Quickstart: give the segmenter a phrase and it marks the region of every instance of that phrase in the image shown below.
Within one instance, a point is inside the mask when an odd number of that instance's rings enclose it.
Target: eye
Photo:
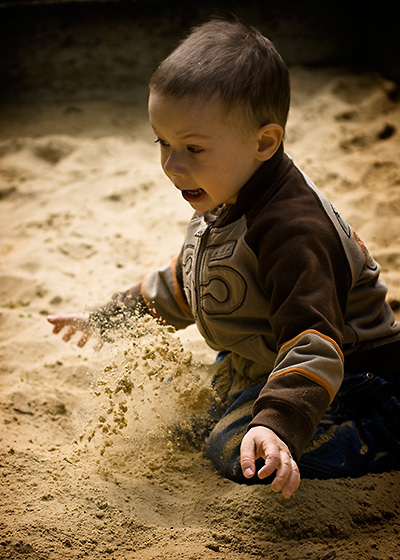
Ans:
[[[195,154],[199,154],[203,152],[204,150],[205,149],[195,146],[187,146],[187,150],[191,153]]]
[[[164,147],[168,147],[169,145],[169,144],[160,138],[158,137],[155,141],[155,143],[159,143],[160,145],[160,146]]]

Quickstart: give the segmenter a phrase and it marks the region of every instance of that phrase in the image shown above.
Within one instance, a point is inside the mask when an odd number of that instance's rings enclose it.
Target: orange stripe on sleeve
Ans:
[[[159,316],[154,308],[151,304],[146,296],[145,291],[145,285],[146,277],[145,277],[142,282],[141,287],[141,294],[147,308],[149,312],[153,317],[159,321],[164,324],[168,324],[161,318],[163,317]]]
[[[313,373],[305,369],[296,367],[294,368],[290,368],[281,371],[271,376],[271,381],[276,378],[284,375],[291,374],[297,374],[307,378],[312,381],[321,386],[328,392],[330,400],[330,404],[332,402],[335,396],[335,392],[331,386],[327,381]]]
[[[176,275],[176,266],[178,258],[176,257],[171,260],[172,266],[174,286],[174,290],[175,296],[180,307],[184,309],[188,313],[192,314],[192,310],[188,304],[183,294]]]
[[[317,331],[313,329],[309,329],[304,331],[292,339],[286,342],[281,346],[279,350],[278,355],[289,347],[293,345],[301,338],[306,334],[314,334],[325,340],[329,342],[334,346],[344,364],[344,356],[342,351],[337,343],[332,338]]]

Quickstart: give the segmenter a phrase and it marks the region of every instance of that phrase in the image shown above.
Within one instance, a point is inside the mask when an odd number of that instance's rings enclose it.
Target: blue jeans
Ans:
[[[369,373],[346,373],[341,387],[336,397],[324,415],[310,443],[303,452],[298,463],[302,477],[323,479],[361,476],[368,473],[377,473],[400,469],[400,426],[399,375],[394,374],[385,379],[378,375]],[[230,405],[214,427],[206,443],[206,457],[210,459],[222,475],[237,482],[249,484],[270,482],[269,478],[262,481],[256,476],[247,480],[241,472],[240,461],[240,445],[252,416],[252,406],[265,382],[263,382],[246,388],[230,398]],[[260,469],[264,459],[259,459],[256,465]]]

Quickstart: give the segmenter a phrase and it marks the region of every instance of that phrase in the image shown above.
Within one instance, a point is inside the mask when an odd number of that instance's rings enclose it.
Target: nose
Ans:
[[[167,176],[177,177],[185,175],[185,168],[183,158],[179,153],[172,151],[165,158],[163,162],[163,169]]]

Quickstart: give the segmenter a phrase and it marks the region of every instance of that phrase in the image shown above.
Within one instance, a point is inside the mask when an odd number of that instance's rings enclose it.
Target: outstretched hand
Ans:
[[[263,479],[271,475],[276,471],[275,477],[270,486],[274,492],[282,491],[284,498],[290,498],[298,488],[300,483],[300,475],[298,467],[296,463],[293,459],[287,446],[272,430],[262,426],[255,426],[250,429],[243,438],[240,451],[242,472],[246,478],[250,478],[254,476],[256,471],[255,462],[258,458],[265,458],[265,463],[262,468],[257,473],[259,478]]]
[[[62,338],[66,343],[78,332],[82,333],[77,343],[79,347],[83,347],[89,339],[93,333],[92,327],[91,327],[88,314],[81,313],[79,314],[68,314],[64,315],[48,316],[47,319],[54,327],[52,332],[56,334],[65,328],[65,331]]]

